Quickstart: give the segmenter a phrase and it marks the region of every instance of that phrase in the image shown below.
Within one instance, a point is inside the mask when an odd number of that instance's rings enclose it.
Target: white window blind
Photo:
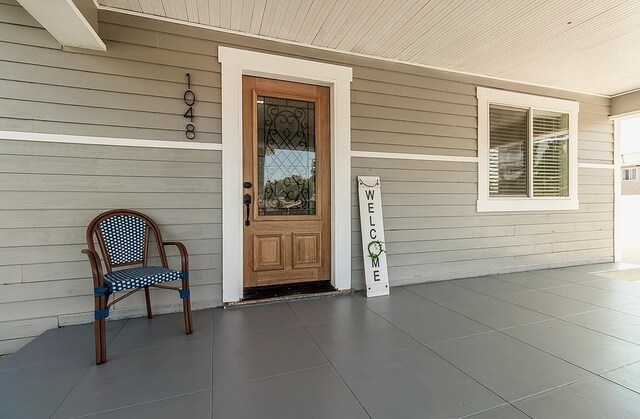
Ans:
[[[568,145],[569,139],[569,118],[568,114],[553,112],[533,110],[532,122],[533,138],[533,197],[565,197],[569,195]]]
[[[511,108],[491,105],[489,118],[490,124],[489,171],[489,190],[490,196],[528,196],[527,176],[528,156],[528,111],[525,109]]]

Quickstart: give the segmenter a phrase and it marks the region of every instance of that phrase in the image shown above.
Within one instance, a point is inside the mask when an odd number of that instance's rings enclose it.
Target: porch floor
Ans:
[[[184,336],[181,314],[108,322],[108,363],[97,367],[93,360],[93,325],[72,326],[48,331],[0,363],[0,418],[64,418],[90,416],[105,418],[413,418],[444,417],[539,418],[640,417],[640,280],[640,271],[625,270],[623,276],[617,264],[602,264],[424,284],[393,288],[390,296],[367,299],[362,294],[241,308],[205,310],[194,313],[194,335]]]

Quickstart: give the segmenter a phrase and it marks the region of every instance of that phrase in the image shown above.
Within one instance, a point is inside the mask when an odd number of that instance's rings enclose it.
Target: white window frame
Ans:
[[[634,168],[625,168],[623,169],[623,173],[622,180],[625,181],[633,181],[637,180],[637,168],[633,167]],[[629,177],[630,178],[626,179],[626,174],[629,173]],[[634,174],[632,178],[631,173],[633,173]]]
[[[477,212],[519,211],[562,211],[579,209],[578,190],[578,118],[579,106],[578,102],[487,88],[477,87],[478,109],[478,189]],[[527,108],[535,110],[552,111],[569,114],[569,197],[490,197],[489,190],[489,108],[491,104],[520,108]]]

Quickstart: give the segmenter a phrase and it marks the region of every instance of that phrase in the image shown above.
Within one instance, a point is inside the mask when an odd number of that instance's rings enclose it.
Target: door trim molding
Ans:
[[[222,68],[222,261],[222,280],[223,302],[236,302],[243,298],[243,238],[242,197],[242,76],[247,75],[326,86],[330,87],[331,182],[331,235],[332,283],[338,290],[351,288],[351,207],[350,98],[350,84],[352,80],[352,69],[347,67],[220,46],[218,50],[218,59]]]

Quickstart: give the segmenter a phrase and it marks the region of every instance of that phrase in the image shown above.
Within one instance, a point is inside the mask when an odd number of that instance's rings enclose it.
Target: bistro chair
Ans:
[[[181,242],[164,242],[157,224],[147,216],[137,211],[118,209],[103,213],[92,220],[87,229],[86,234],[88,248],[81,251],[89,257],[93,277],[95,304],[95,339],[96,363],[101,364],[107,361],[106,348],[106,319],[109,315],[109,308],[116,303],[140,290],[144,289],[146,299],[147,317],[152,318],[150,295],[150,287],[174,290],[178,291],[183,303],[184,319],[186,334],[191,334],[193,330],[191,315],[191,304],[190,300],[188,255],[186,247]],[[176,246],[181,256],[181,271],[169,269],[164,246]],[[161,266],[148,266],[148,254],[151,232],[155,238]],[[103,274],[102,264],[94,243],[96,238],[107,273]],[[166,285],[162,283],[177,280],[182,280],[181,288]],[[108,302],[109,298],[115,291],[128,291],[127,293]],[[115,270],[113,269],[133,265],[138,266]]]

